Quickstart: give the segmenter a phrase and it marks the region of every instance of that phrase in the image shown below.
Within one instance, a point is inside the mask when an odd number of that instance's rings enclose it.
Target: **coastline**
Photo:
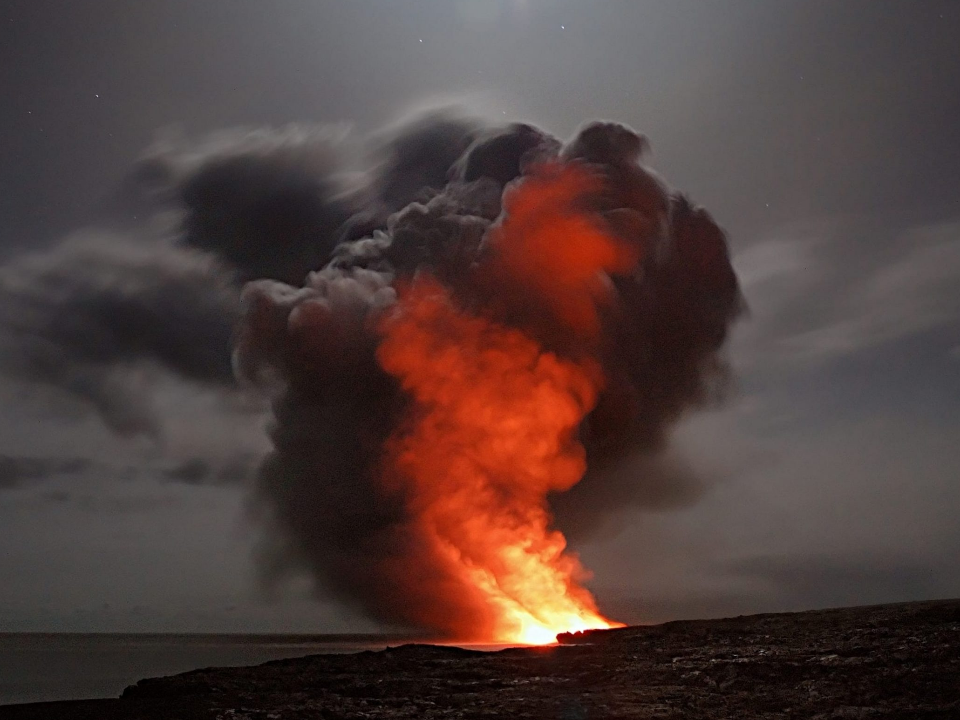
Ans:
[[[717,620],[682,621],[585,633],[553,646],[483,651],[455,647],[411,644],[347,655],[312,655],[249,667],[207,668],[168,677],[145,679],[127,688],[120,698],[0,706],[0,718],[16,720],[118,720],[176,718],[187,720],[271,720],[293,718],[438,718],[443,717],[678,718],[926,718],[943,720],[960,716],[960,600],[938,601],[747,616]]]

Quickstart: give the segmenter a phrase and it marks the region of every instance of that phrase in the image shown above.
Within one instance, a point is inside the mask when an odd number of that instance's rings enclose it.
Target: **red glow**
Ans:
[[[578,427],[595,402],[604,380],[599,364],[589,355],[569,359],[543,349],[529,333],[463,310],[444,286],[431,277],[422,277],[401,291],[397,306],[381,323],[383,338],[377,354],[383,369],[398,378],[414,403],[407,420],[388,442],[385,464],[388,481],[409,497],[409,509],[418,534],[466,595],[476,598],[487,614],[486,627],[456,628],[463,638],[532,644],[552,643],[558,633],[619,626],[601,615],[591,594],[580,584],[588,575],[574,554],[567,552],[564,535],[551,528],[546,494],[571,488],[586,470],[585,452],[577,437]],[[553,167],[524,182],[506,198],[506,218],[490,237],[496,269],[524,280],[576,337],[594,335],[599,327],[599,306],[609,288],[605,273],[627,271],[637,262],[638,252],[605,233],[577,203],[597,182],[580,167]]]

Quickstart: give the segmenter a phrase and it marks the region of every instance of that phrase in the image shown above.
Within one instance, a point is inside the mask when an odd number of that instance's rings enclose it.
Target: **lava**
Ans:
[[[579,165],[551,166],[519,184],[505,199],[505,218],[492,234],[486,263],[496,267],[496,275],[523,274],[542,308],[570,335],[572,351],[547,350],[530,330],[506,324],[491,315],[466,309],[452,291],[426,272],[401,289],[397,303],[379,324],[382,340],[376,355],[383,370],[398,379],[411,402],[405,418],[387,442],[383,464],[384,481],[389,490],[405,495],[412,530],[444,567],[447,576],[484,611],[483,626],[454,628],[461,639],[531,644],[552,643],[558,633],[620,626],[603,616],[583,583],[589,576],[558,530],[552,529],[547,494],[569,490],[586,471],[586,453],[578,437],[579,425],[594,406],[605,379],[591,348],[601,321],[600,312],[611,286],[605,273],[627,272],[638,262],[638,250],[621,242],[577,205],[584,195],[596,188],[596,179]]]

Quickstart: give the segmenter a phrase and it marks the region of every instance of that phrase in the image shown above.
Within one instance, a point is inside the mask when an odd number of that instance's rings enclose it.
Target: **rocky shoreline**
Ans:
[[[556,718],[567,720],[594,718],[726,719],[751,720],[755,718],[950,720],[960,719],[960,600],[953,600],[670,623],[562,636],[558,646],[482,652],[451,647],[412,645],[350,655],[317,655],[241,668],[207,668],[169,677],[142,680],[115,699],[45,703],[0,707],[0,717],[21,720],[286,720],[354,718]]]

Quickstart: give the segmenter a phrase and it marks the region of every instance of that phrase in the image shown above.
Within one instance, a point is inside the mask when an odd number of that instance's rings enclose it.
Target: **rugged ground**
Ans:
[[[447,647],[415,645],[353,655],[318,655],[244,668],[204,669],[166,678],[142,680],[117,699],[0,707],[0,717],[21,720],[275,720],[353,718],[646,718],[704,719],[805,718],[960,719],[960,600],[670,623],[564,637],[562,646],[483,653]]]

